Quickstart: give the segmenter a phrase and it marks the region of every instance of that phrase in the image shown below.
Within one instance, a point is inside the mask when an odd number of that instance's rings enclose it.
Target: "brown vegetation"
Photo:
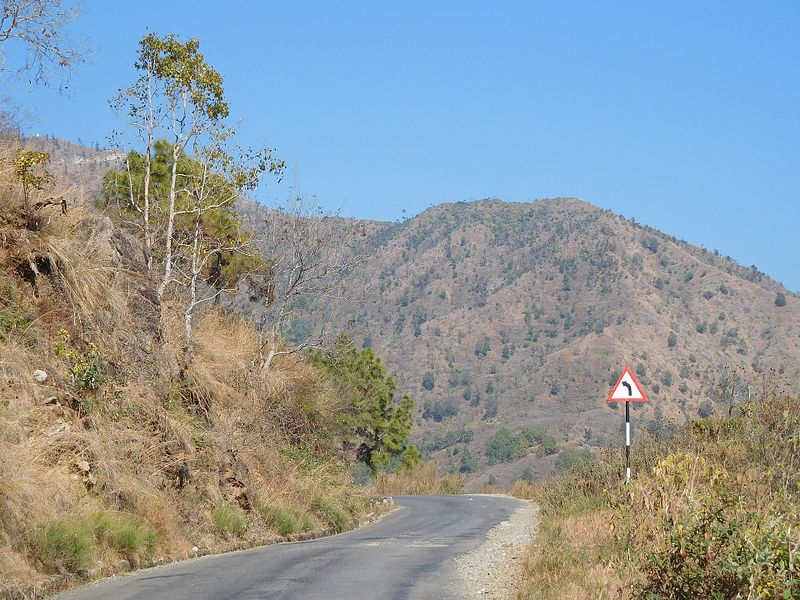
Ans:
[[[643,439],[636,446],[633,483],[625,485],[621,477],[621,453],[608,452],[560,477],[534,485],[516,484],[512,492],[539,502],[543,517],[539,535],[526,561],[520,598],[794,598],[800,596],[800,501],[800,400],[766,394],[758,401],[738,407],[731,416],[695,421],[674,431]]]
[[[404,469],[396,473],[383,473],[378,475],[376,480],[371,487],[373,495],[383,496],[388,495],[436,495],[459,494],[463,492],[464,478],[457,475],[440,476],[434,462],[415,467]]]
[[[397,375],[399,388],[416,398],[414,442],[446,472],[465,472],[469,490],[493,481],[505,488],[519,476],[538,477],[553,471],[559,452],[579,446],[594,448],[616,443],[620,415],[604,400],[624,364],[631,366],[653,402],[635,408],[633,418],[638,428],[653,428],[668,420],[683,421],[707,415],[716,400],[746,401],[752,392],[741,376],[754,370],[764,376],[771,368],[786,373],[788,391],[800,394],[800,299],[759,271],[573,198],[523,203],[488,201],[440,205],[400,224],[342,222],[343,232],[363,231],[365,265],[349,276],[345,288],[359,294],[316,309],[338,328],[346,329],[358,344],[371,345]],[[533,448],[510,461],[493,462],[486,453],[487,445],[504,425],[514,434],[529,426],[554,439],[553,454]],[[255,228],[264,214],[251,206],[249,223]],[[467,447],[475,465],[462,462]],[[305,328],[314,330],[314,316]]]
[[[64,575],[76,573],[91,577],[117,569],[279,540],[316,530],[339,531],[358,524],[367,498],[353,487],[334,416],[341,407],[330,383],[301,354],[276,361],[268,375],[252,367],[258,360],[258,336],[250,324],[217,308],[204,311],[197,324],[197,346],[193,362],[180,366],[181,334],[180,312],[169,301],[160,306],[145,271],[142,248],[136,236],[90,209],[75,189],[36,189],[27,208],[9,162],[18,149],[7,143],[0,164],[0,482],[0,596],[67,584]],[[68,199],[66,215],[59,206],[35,207],[54,195]],[[37,369],[47,373],[46,381],[35,379]]]

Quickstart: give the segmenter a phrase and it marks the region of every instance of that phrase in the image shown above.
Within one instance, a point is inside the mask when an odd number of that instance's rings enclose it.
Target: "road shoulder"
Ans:
[[[455,559],[456,570],[462,583],[464,598],[489,598],[495,600],[506,600],[514,596],[514,583],[518,580],[518,573],[521,568],[525,551],[536,533],[538,527],[539,515],[538,507],[533,502],[523,501],[522,505],[514,511],[509,518],[492,528],[481,546]]]

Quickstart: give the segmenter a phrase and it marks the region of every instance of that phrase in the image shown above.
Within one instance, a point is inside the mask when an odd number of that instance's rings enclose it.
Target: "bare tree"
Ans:
[[[0,18],[0,74],[16,73],[20,78],[26,78],[39,84],[47,84],[50,73],[54,71],[67,71],[84,60],[84,52],[75,45],[65,32],[65,27],[79,16],[80,12],[78,6],[64,7],[61,0],[3,0]]]
[[[184,184],[179,192],[191,198],[189,208],[175,212],[176,216],[189,214],[193,225],[184,242],[178,242],[180,252],[175,263],[176,271],[185,276],[176,280],[187,288],[189,296],[186,302],[184,313],[185,359],[190,362],[194,354],[193,325],[194,314],[201,305],[217,300],[223,294],[236,291],[240,279],[247,275],[255,275],[264,262],[252,242],[251,235],[243,230],[241,217],[233,205],[244,191],[255,189],[264,172],[279,173],[284,163],[272,159],[272,150],[267,148],[254,152],[231,154],[224,149],[224,143],[234,135],[233,130],[220,130],[212,138],[213,142],[202,148],[195,148],[197,160],[191,161],[190,172],[181,174]]]
[[[172,137],[172,158],[164,252],[164,273],[157,290],[158,298],[162,299],[168,287],[173,281],[173,248],[178,187],[178,161],[185,153],[187,146],[199,144],[202,137],[207,135],[227,117],[229,110],[224,98],[222,76],[205,62],[203,55],[199,51],[199,42],[195,38],[182,43],[171,35],[164,39],[151,34],[144,38],[143,44],[149,46],[156,57],[156,75],[164,84],[167,108],[167,116]]]
[[[151,222],[151,181],[153,148],[157,134],[162,126],[167,114],[164,98],[164,81],[158,75],[160,53],[158,46],[152,43],[150,36],[146,36],[139,42],[139,50],[135,66],[140,75],[131,86],[120,90],[110,103],[120,117],[124,118],[129,126],[133,127],[144,144],[144,170],[141,197],[135,192],[130,162],[126,158],[126,164],[129,186],[129,203],[131,208],[141,216],[146,256],[146,264],[148,272],[152,271],[153,261],[152,251],[153,245],[153,234]]]
[[[268,370],[277,356],[294,354],[309,348],[322,346],[330,332],[332,312],[328,309],[344,295],[345,277],[364,260],[357,250],[357,232],[343,219],[325,214],[313,203],[297,195],[286,207],[274,212],[263,231],[262,243],[272,262],[267,284],[262,291],[264,305],[259,320],[259,357],[261,369]],[[298,332],[291,329],[299,321],[310,330]]]

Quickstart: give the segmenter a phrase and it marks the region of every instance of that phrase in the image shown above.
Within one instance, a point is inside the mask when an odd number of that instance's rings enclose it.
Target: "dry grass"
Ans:
[[[72,314],[81,324],[91,326],[96,331],[108,331],[112,328],[125,324],[127,314],[124,288],[115,284],[121,276],[120,265],[113,262],[114,252],[112,245],[113,227],[109,219],[90,214],[87,206],[81,204],[73,206],[66,215],[61,215],[55,207],[46,208],[49,224],[40,234],[42,242],[40,252],[49,259],[50,267],[60,282]]]
[[[372,486],[373,495],[435,495],[458,494],[463,492],[464,478],[458,475],[439,476],[436,464],[431,462],[417,467],[405,469],[397,473],[387,474],[379,474]]]
[[[25,219],[18,187],[11,182],[7,159],[15,150],[0,148],[0,284],[15,294],[3,294],[0,312],[22,316],[23,326],[0,334],[0,592],[37,583],[52,569],[73,569],[87,561],[92,567],[114,565],[123,557],[136,564],[153,554],[168,559],[189,557],[195,545],[208,552],[262,543],[287,531],[289,520],[300,530],[334,527],[342,530],[357,523],[367,504],[366,496],[353,487],[333,420],[341,402],[318,370],[299,355],[276,362],[268,376],[253,367],[258,341],[251,325],[209,306],[196,319],[196,359],[181,373],[182,332],[176,300],[165,303],[162,314],[140,291],[149,286],[145,273],[126,270],[133,262],[117,252],[114,225],[81,203],[71,204],[66,216],[55,206],[42,209],[33,225]],[[67,372],[85,360],[95,346],[101,358],[102,384],[83,388]],[[273,513],[255,510],[256,501],[280,507],[287,517],[281,526]],[[56,351],[54,343],[63,328],[70,332],[68,352]],[[72,549],[67,542],[73,529],[88,542]],[[44,369],[50,377],[43,385],[32,378],[33,370]],[[31,269],[29,282],[19,276],[18,267]],[[75,524],[94,523],[90,529]]]
[[[530,548],[523,566],[523,584],[517,595],[518,599],[559,600],[566,598],[578,600],[593,600],[607,598],[625,598],[624,586],[614,566],[613,552],[615,541],[611,526],[612,512],[607,510],[543,520],[534,544]]]
[[[539,536],[529,554],[522,582],[524,598],[670,598],[797,597],[800,589],[796,556],[800,550],[798,486],[800,479],[800,400],[773,396],[771,387],[763,392],[760,401],[741,406],[732,417],[699,420],[669,433],[640,440],[634,470],[636,477],[627,485],[620,479],[619,455],[608,453],[559,477],[532,485],[518,481],[511,492],[537,501],[541,507],[542,521]]]

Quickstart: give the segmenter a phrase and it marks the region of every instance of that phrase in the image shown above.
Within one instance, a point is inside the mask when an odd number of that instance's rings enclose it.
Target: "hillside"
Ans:
[[[29,149],[45,152],[50,156],[48,169],[63,183],[69,184],[79,192],[81,196],[90,198],[96,195],[99,190],[104,173],[110,169],[122,168],[125,153],[115,150],[101,148],[96,144],[93,148],[53,137],[43,136],[32,136],[23,139],[22,143]]]
[[[12,166],[19,153],[16,140],[0,140],[0,476],[0,598],[40,597],[76,583],[142,566],[216,552],[349,529],[362,521],[369,505],[363,489],[354,485],[350,472],[353,460],[338,416],[349,407],[332,378],[300,354],[278,361],[269,372],[258,368],[258,335],[250,323],[211,305],[196,316],[193,356],[186,358],[181,290],[158,298],[152,276],[147,274],[139,231],[123,219],[114,220],[92,208],[79,174],[71,171],[44,190],[24,190]],[[66,207],[48,205],[51,194],[67,198]],[[81,171],[84,161],[51,162]]]
[[[747,400],[751,384],[775,375],[775,382],[796,392],[800,361],[800,299],[763,273],[576,199],[555,199],[524,203],[488,201],[440,205],[400,224],[334,218],[345,251],[356,255],[346,281],[332,294],[302,299],[303,311],[291,324],[290,337],[308,335],[324,324],[328,340],[346,330],[359,345],[372,346],[397,376],[400,388],[416,398],[415,442],[445,470],[465,472],[475,490],[487,481],[508,484],[519,476],[534,477],[551,471],[561,450],[619,444],[621,414],[604,400],[622,365],[631,364],[652,401],[648,406],[634,405],[634,432],[723,410],[725,402]],[[485,447],[505,425],[513,435],[530,426],[540,433],[528,449],[521,448],[490,466]],[[41,138],[36,144],[48,144],[56,164],[113,162],[114,154]],[[236,206],[248,225],[264,237],[272,237],[285,217],[243,197]],[[247,316],[258,317],[264,306],[250,299],[245,288],[229,305]],[[100,167],[83,176],[85,190],[99,190]],[[263,242],[268,254],[279,250]]]
[[[550,471],[557,457],[556,449],[620,444],[621,414],[604,400],[623,365],[631,364],[652,400],[647,406],[634,406],[634,426],[643,428],[710,414],[733,393],[736,402],[748,398],[748,382],[775,372],[787,375],[781,380],[797,382],[800,369],[800,299],[760,272],[575,199],[555,199],[523,204],[488,201],[442,205],[397,225],[343,221],[343,231],[362,230],[364,263],[349,276],[344,297],[324,307],[336,329],[347,330],[359,344],[374,347],[398,375],[399,385],[417,399],[415,438],[420,446],[445,469],[473,471],[473,488],[487,481],[508,483],[521,475],[532,476]],[[526,426],[554,439],[537,441],[492,466],[485,451],[488,442],[505,425],[514,434]],[[251,225],[271,216],[250,206]]]

